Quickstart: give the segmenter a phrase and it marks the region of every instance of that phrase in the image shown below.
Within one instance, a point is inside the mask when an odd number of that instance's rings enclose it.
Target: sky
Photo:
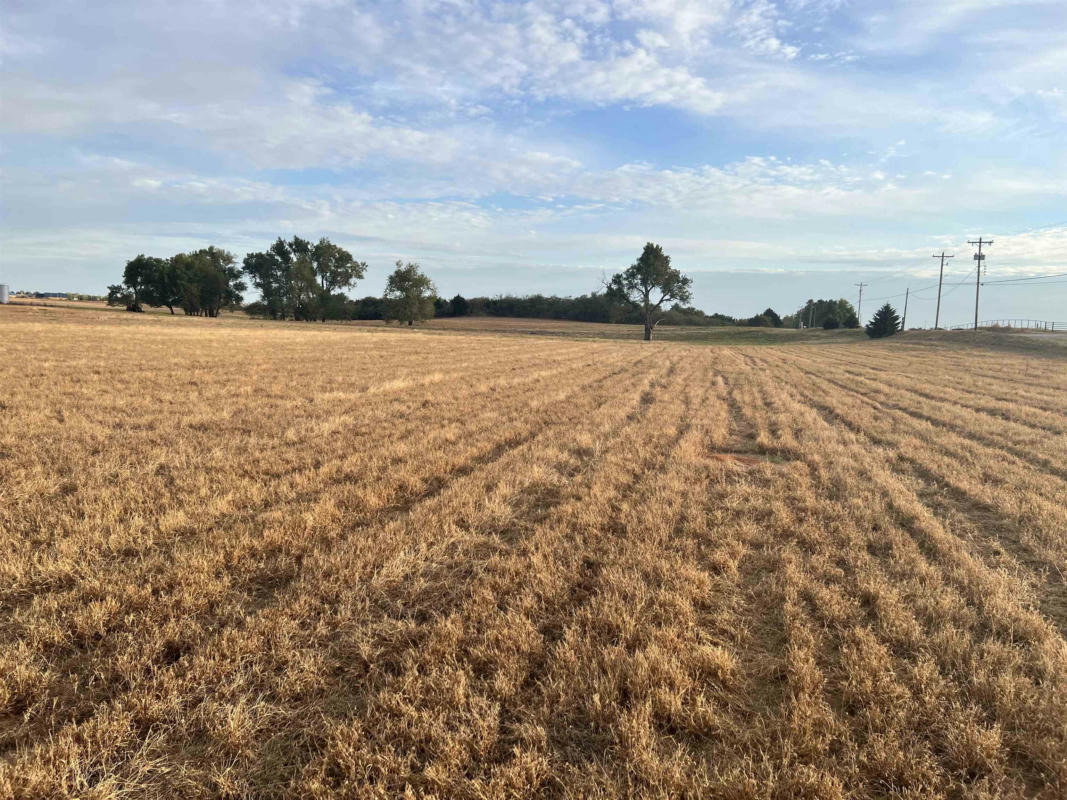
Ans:
[[[1062,0],[541,0],[385,0],[210,0],[111,2],[4,0],[0,26],[0,280],[17,289],[103,293],[137,253],[164,256],[213,244],[244,256],[281,236],[328,237],[371,266],[351,295],[379,294],[396,259],[419,261],[443,294],[586,293],[635,260],[647,240],[659,243],[694,281],[695,306],[746,317],[770,305],[786,314],[811,297],[856,297],[865,281],[863,317],[887,299],[900,309],[909,287],[909,325],[932,325],[940,251],[956,255],[947,265],[942,325],[974,319],[973,238],[990,237],[980,317],[1067,320],[1067,278],[993,283],[1067,272],[1067,3]]]

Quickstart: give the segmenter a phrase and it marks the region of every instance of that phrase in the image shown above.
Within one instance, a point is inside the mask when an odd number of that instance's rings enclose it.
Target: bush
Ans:
[[[768,319],[774,327],[778,328],[783,327],[783,323],[782,319],[773,309],[768,307],[760,316],[762,316]]]
[[[824,330],[833,330],[841,327],[841,322],[836,314],[829,314],[823,321],[822,326]]]

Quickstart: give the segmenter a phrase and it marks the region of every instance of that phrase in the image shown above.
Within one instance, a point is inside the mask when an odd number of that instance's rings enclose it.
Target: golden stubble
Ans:
[[[1067,372],[1055,357],[901,342],[750,348],[384,330],[4,308],[0,323],[0,797],[132,797],[1061,797],[1067,789]]]

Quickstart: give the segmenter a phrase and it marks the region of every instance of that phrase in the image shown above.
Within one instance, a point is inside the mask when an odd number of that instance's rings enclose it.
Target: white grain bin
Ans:
[[[9,288],[7,284],[0,284],[0,304],[7,304],[9,301]]]

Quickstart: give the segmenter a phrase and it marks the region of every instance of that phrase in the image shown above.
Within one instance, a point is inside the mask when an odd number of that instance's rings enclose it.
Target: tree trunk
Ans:
[[[644,341],[651,341],[652,337],[653,327],[647,319],[644,324]]]

